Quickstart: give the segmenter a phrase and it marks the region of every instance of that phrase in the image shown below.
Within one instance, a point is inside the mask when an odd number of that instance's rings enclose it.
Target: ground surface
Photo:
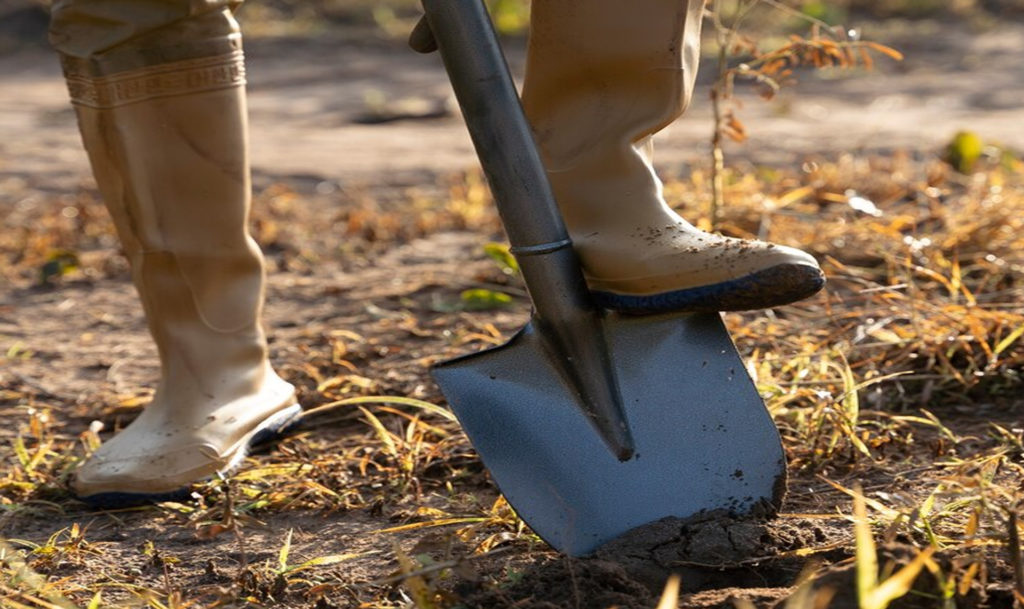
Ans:
[[[392,41],[382,41],[364,32],[341,31],[316,39],[262,39],[247,45],[254,168],[276,176],[315,175],[328,180],[357,181],[377,185],[429,183],[431,174],[463,170],[475,164],[471,144],[456,116],[373,124],[382,115],[405,112],[429,117],[452,106],[447,82],[437,55],[421,56]],[[874,151],[901,149],[931,151],[944,144],[957,130],[967,128],[1017,149],[1024,147],[1024,135],[1017,127],[1024,116],[1019,100],[1024,94],[1024,85],[1015,56],[1024,43],[1024,25],[1012,21],[979,31],[960,23],[898,22],[863,26],[863,36],[883,40],[908,53],[902,65],[880,59],[877,71],[838,78],[808,78],[770,104],[749,95],[740,114],[751,126],[749,143],[732,151],[764,162],[791,163],[810,153]],[[42,45],[22,45],[0,56],[0,68],[5,85],[0,95],[2,130],[0,175],[43,177],[87,173],[56,59]],[[703,82],[686,117],[666,129],[657,140],[657,163],[670,172],[708,157],[710,113],[706,82],[714,75],[712,61],[706,61],[701,77]],[[513,41],[510,59],[517,74],[522,66],[522,41]]]
[[[499,496],[463,435],[445,417],[410,406],[337,406],[310,418],[299,433],[249,460],[230,482],[198,487],[199,502],[116,512],[90,511],[68,497],[61,482],[82,453],[90,421],[104,422],[103,436],[128,422],[146,400],[159,369],[122,259],[91,182],[55,60],[40,46],[19,45],[0,58],[0,209],[4,218],[0,300],[0,410],[5,418],[0,530],[18,552],[6,554],[3,601],[38,607],[58,593],[83,606],[99,592],[101,606],[149,603],[279,607],[434,606],[509,607],[653,607],[669,572],[682,574],[683,607],[731,607],[736,596],[766,608],[791,594],[801,572],[814,573],[816,594],[837,593],[829,607],[854,606],[851,490],[860,483],[869,499],[883,563],[904,564],[928,544],[940,548],[902,607],[940,607],[947,596],[959,607],[1008,607],[1012,602],[1013,536],[1006,533],[1021,481],[1020,326],[1021,217],[1024,204],[1019,166],[963,177],[934,159],[944,143],[961,128],[1017,150],[1024,149],[1024,84],[1019,67],[1024,25],[1009,22],[979,34],[965,25],[918,23],[881,34],[909,53],[906,63],[846,79],[813,77],[769,105],[751,98],[741,112],[752,138],[729,156],[775,167],[732,182],[736,205],[725,213],[724,231],[800,245],[824,260],[831,288],[806,303],[763,314],[730,315],[727,320],[783,434],[791,466],[789,498],[775,520],[738,520],[719,514],[693,523],[662,522],[583,561],[559,557],[523,528]],[[356,32],[314,40],[260,39],[248,44],[256,196],[255,229],[271,268],[265,318],[275,366],[300,389],[307,410],[357,396],[399,396],[444,403],[425,371],[432,362],[504,341],[527,319],[520,285],[483,252],[501,233],[474,168],[471,146],[451,105],[437,57],[412,55],[393,42]],[[705,199],[709,107],[700,93],[691,113],[657,141],[672,200],[696,217]],[[473,287],[509,293],[512,307],[473,311],[460,294]],[[57,249],[75,253],[79,268],[40,284],[39,275]],[[878,203],[879,217],[851,211],[851,189]],[[19,559],[46,578],[44,584],[15,573]]]

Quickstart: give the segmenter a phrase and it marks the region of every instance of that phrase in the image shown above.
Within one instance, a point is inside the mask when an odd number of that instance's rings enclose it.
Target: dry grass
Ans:
[[[877,543],[886,548],[896,542],[926,550],[918,559],[892,562],[873,583],[886,582],[897,564],[912,562],[922,571],[916,584],[943,607],[970,606],[979,591],[1022,587],[1018,527],[1024,447],[1019,421],[1024,301],[1020,277],[1024,245],[1024,173],[1013,159],[993,159],[968,176],[937,160],[896,155],[891,157],[816,159],[795,170],[752,169],[728,174],[720,230],[800,246],[822,259],[830,281],[825,294],[776,311],[727,315],[729,326],[783,434],[793,476],[788,516],[840,520],[849,533],[796,556],[832,556],[811,566],[788,606],[811,607],[828,600],[820,590],[837,550],[853,557],[852,498],[867,498],[862,524],[870,521]],[[386,396],[397,391],[363,364],[373,338],[362,327],[325,331],[285,373],[301,385],[311,424],[270,453],[254,457],[230,478],[196,485],[193,504],[164,504],[98,517],[144,519],[204,541],[224,540],[241,555],[218,586],[182,587],[175,575],[205,568],[167,555],[158,536],[134,550],[143,563],[141,575],[121,564],[125,555],[109,542],[94,541],[88,524],[99,516],[85,512],[62,490],[66,475],[101,439],[82,422],[130,412],[147,399],[145,391],[107,404],[105,413],[12,378],[0,387],[0,412],[6,421],[0,471],[0,531],[26,530],[24,523],[60,522],[44,540],[10,539],[0,548],[0,607],[121,606],[282,606],[451,607],[460,603],[459,580],[510,586],[524,561],[543,554],[537,539],[491,486],[473,450],[432,388],[413,400]],[[255,222],[259,236],[280,271],[311,274],[338,254],[332,234],[345,233],[345,256],[363,259],[393,245],[446,229],[494,233],[498,226],[479,176],[439,181],[431,190],[375,196],[372,192],[349,193],[329,218],[302,215],[302,198],[284,183],[260,192]],[[91,190],[60,197],[40,193],[4,217],[0,231],[0,278],[12,285],[122,282],[127,278],[108,222]],[[374,549],[340,553],[307,545],[297,557],[291,530],[275,532],[271,559],[248,560],[261,520],[312,512],[322,515],[379,514]],[[405,334],[444,344],[448,353],[502,340],[505,331],[443,311],[429,320],[410,314],[393,324]],[[667,193],[691,220],[706,212],[711,180],[697,172],[668,182]],[[34,357],[20,341],[0,337],[0,362]],[[378,564],[375,577],[354,584],[345,574],[349,564]],[[523,304],[513,280],[505,288]]]

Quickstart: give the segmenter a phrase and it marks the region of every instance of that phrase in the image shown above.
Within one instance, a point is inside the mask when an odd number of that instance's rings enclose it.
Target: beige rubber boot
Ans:
[[[243,59],[236,25],[228,11],[220,11],[186,27],[204,34],[201,45],[148,53],[154,46],[116,50],[97,61],[64,57],[66,77],[96,180],[117,227],[161,362],[161,378],[153,399],[130,425],[102,446],[77,470],[72,485],[77,496],[93,504],[114,505],[176,497],[191,483],[233,467],[259,436],[278,431],[300,413],[292,386],[277,376],[268,363],[266,341],[259,322],[265,285],[262,254],[247,231],[250,197]],[[120,71],[134,60],[155,56],[175,60]],[[201,49],[203,56],[180,58],[186,48]],[[152,39],[174,36],[160,31]]]
[[[703,0],[588,0],[534,0],[523,99],[558,203],[581,261],[591,290],[603,306],[629,313],[760,309],[784,304],[812,295],[824,285],[824,277],[814,258],[799,250],[758,241],[743,241],[700,231],[672,211],[663,200],[661,184],[651,165],[651,136],[679,117],[690,100],[697,68]]]

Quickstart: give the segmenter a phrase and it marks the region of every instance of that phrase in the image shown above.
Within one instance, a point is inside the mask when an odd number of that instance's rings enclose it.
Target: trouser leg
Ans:
[[[634,313],[664,310],[729,310],[777,306],[815,293],[824,282],[814,258],[797,250],[757,241],[728,239],[700,231],[675,214],[664,202],[661,183],[651,166],[651,137],[681,115],[691,97],[697,70],[703,0],[635,0],[627,4],[617,0],[533,0],[523,99],[557,200],[583,264],[591,288],[604,305]]]

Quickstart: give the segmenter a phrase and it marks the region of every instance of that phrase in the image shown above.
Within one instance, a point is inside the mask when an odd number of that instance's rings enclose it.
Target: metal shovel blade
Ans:
[[[564,379],[532,322],[503,346],[441,363],[432,372],[500,490],[526,523],[553,548],[571,555],[584,555],[633,528],[670,516],[685,518],[707,510],[726,509],[740,515],[765,502],[776,508],[785,492],[785,462],[780,437],[718,314],[670,314],[643,318],[608,315],[604,324],[628,422],[635,444],[635,455],[625,461],[617,460],[577,405],[578,396]]]

